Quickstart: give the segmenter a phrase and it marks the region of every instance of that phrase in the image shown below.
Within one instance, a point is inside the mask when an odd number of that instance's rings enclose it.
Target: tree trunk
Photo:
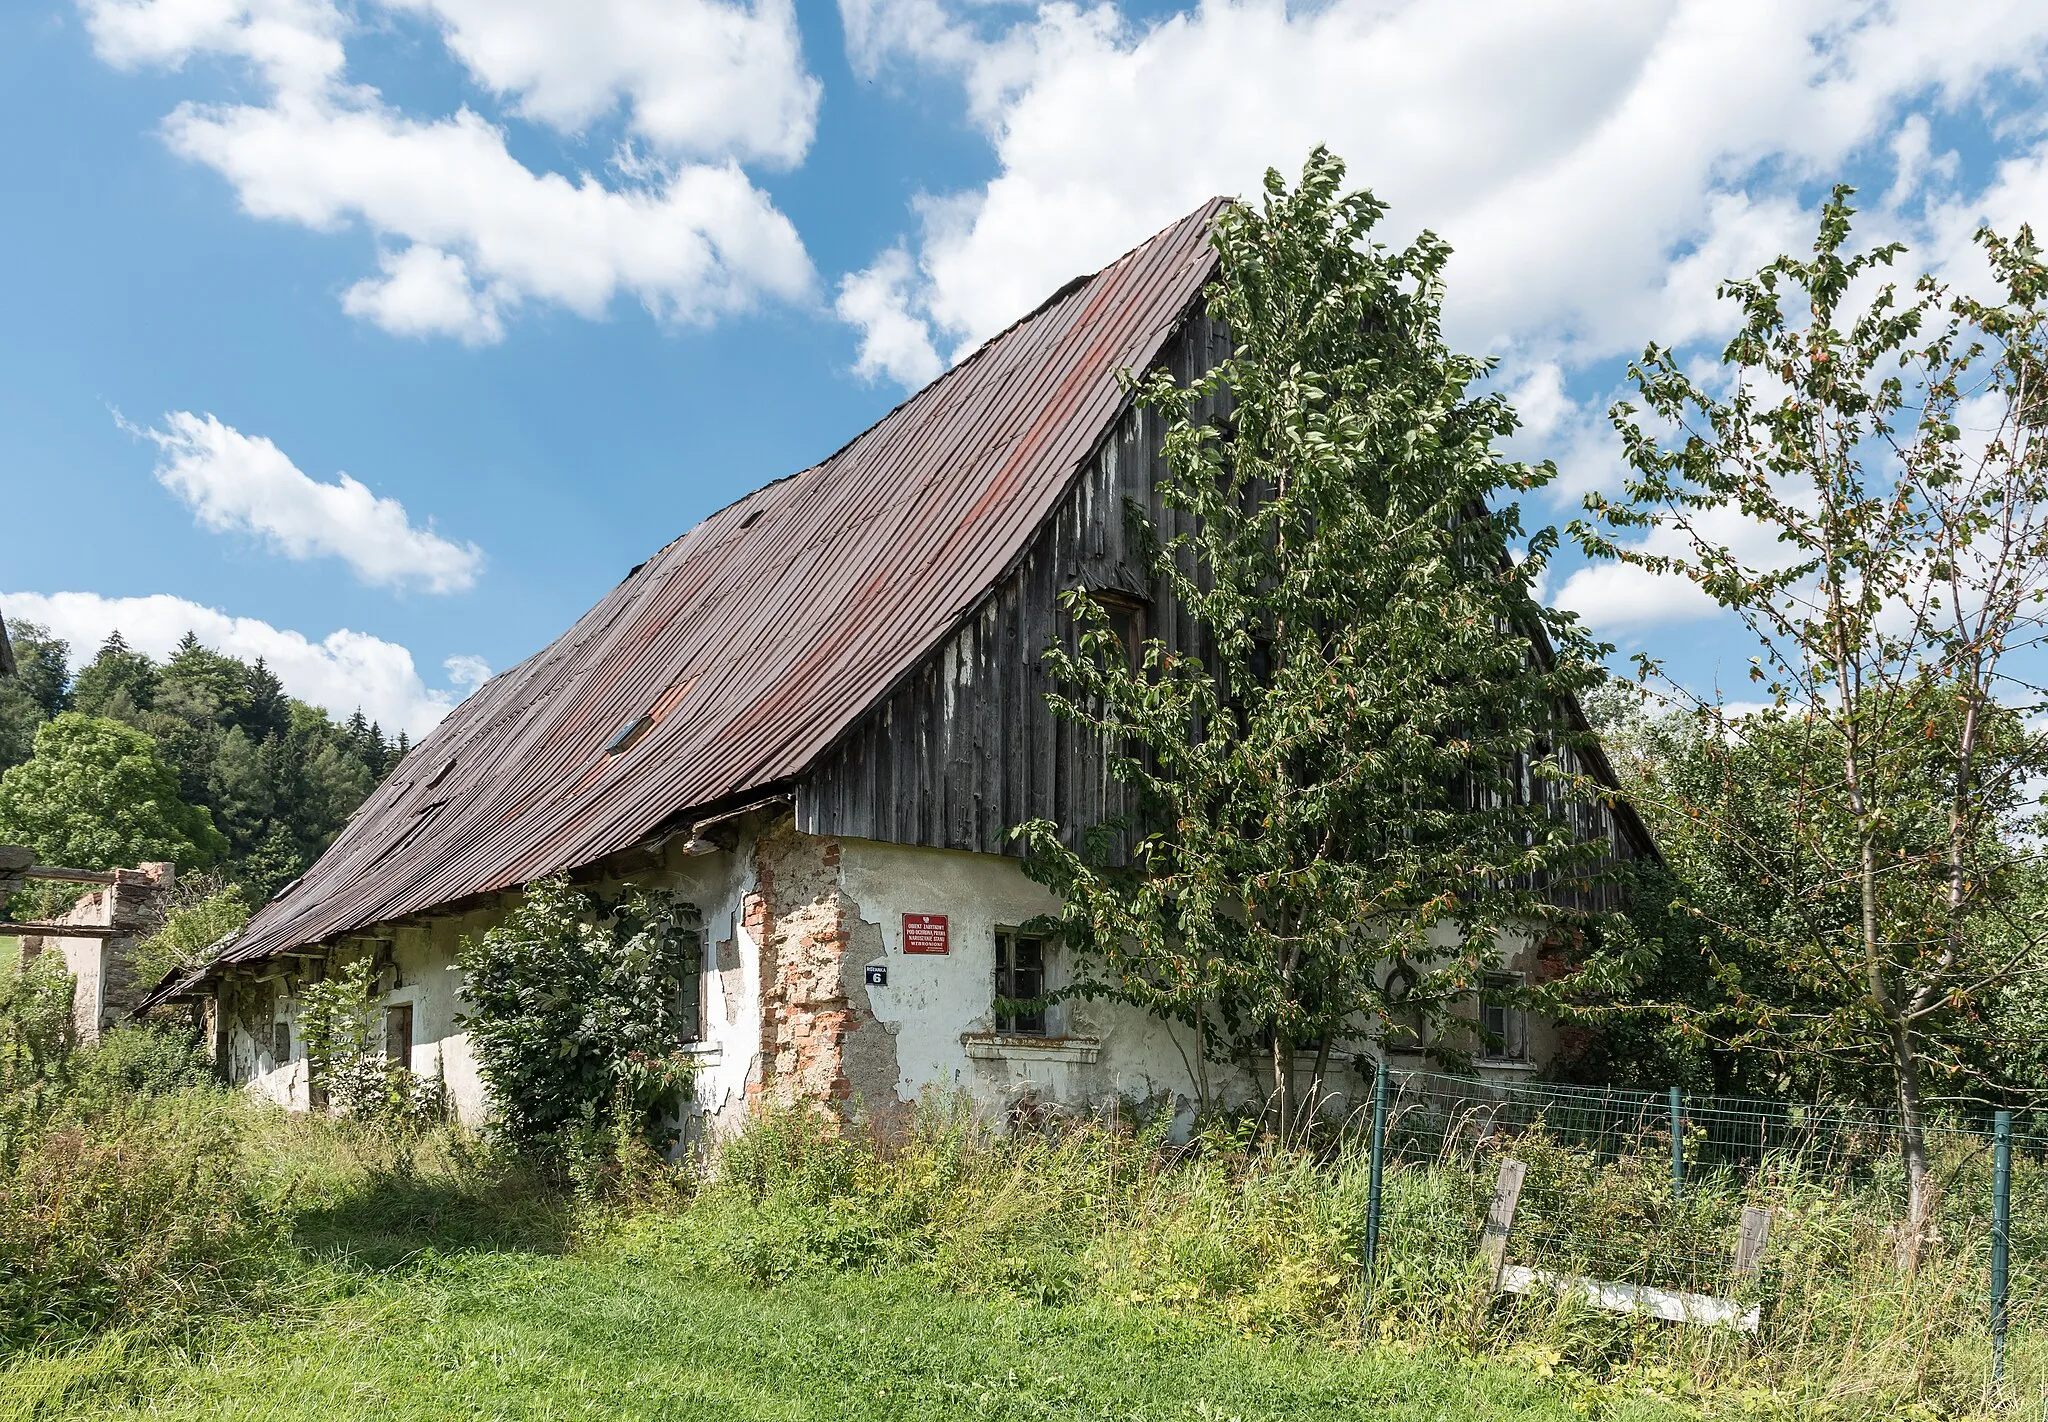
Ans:
[[[1276,1031],[1272,1046],[1272,1068],[1275,1082],[1274,1107],[1278,1138],[1284,1147],[1287,1142],[1291,1125],[1290,1094],[1293,1059],[1292,1044]]]
[[[1897,1265],[1903,1271],[1916,1269],[1923,1247],[1932,1240],[1935,1191],[1927,1156],[1923,1102],[1921,1098],[1917,1059],[1906,1024],[1896,1020],[1892,1028],[1895,1068],[1897,1075],[1901,1131],[1900,1146],[1907,1179],[1907,1218],[1897,1248]]]

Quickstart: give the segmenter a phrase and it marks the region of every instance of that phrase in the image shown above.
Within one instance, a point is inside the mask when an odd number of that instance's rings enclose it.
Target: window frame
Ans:
[[[1025,933],[1013,927],[999,927],[995,929],[991,1019],[997,1035],[1042,1038],[1055,1036],[1050,1005],[1042,1006],[1032,1012],[1004,1014],[1000,1005],[1005,1001],[1028,1001],[1043,997],[1051,990],[1049,940],[1046,935]],[[1030,968],[1018,968],[1017,949],[1025,944],[1035,950],[1036,964]],[[1018,991],[1020,972],[1035,973],[1037,991],[1027,993]]]
[[[1484,993],[1496,991],[1518,994],[1527,988],[1527,974],[1502,970],[1485,973],[1482,978],[1482,993],[1477,1004],[1481,1040],[1479,1060],[1483,1063],[1527,1063],[1529,1056],[1526,1008],[1510,1002],[1489,1002]],[[1499,1029],[1497,1033],[1490,1015],[1499,1013]],[[1500,1046],[1487,1039],[1489,1032],[1498,1038]]]

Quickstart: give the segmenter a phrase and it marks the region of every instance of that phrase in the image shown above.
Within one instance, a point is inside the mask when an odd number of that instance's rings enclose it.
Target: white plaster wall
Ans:
[[[696,904],[702,914],[707,971],[703,985],[707,1039],[698,1095],[701,1108],[711,1113],[744,1110],[746,1078],[759,1052],[759,952],[739,921],[753,872],[751,848],[696,857],[672,853],[657,868],[631,876],[634,883]],[[483,934],[503,920],[510,903],[397,929],[390,952],[399,983],[378,998],[375,1043],[382,1044],[382,1009],[402,1004],[413,1005],[412,1071],[443,1080],[457,1118],[475,1128],[489,1119],[490,1102],[462,1016],[467,1010],[458,958],[463,939]],[[238,1025],[231,1031],[230,1056],[251,1091],[297,1110],[309,1105],[303,1045],[292,1004],[285,1018],[293,1024],[293,1056],[287,1064],[272,1063],[269,1043],[260,1043]],[[720,941],[731,940],[739,960],[722,981],[716,960]],[[593,886],[607,896],[622,888],[622,880]]]
[[[1006,1104],[1026,1092],[1071,1106],[1088,1106],[1115,1095],[1149,1101],[1197,1099],[1192,1032],[1120,1004],[1074,1002],[1057,1005],[1048,1022],[1049,1036],[1099,1041],[1101,1052],[1094,1062],[1064,1060],[1029,1046],[1006,1048],[1002,1060],[971,1057],[961,1035],[993,1030],[995,932],[1058,909],[1053,893],[1026,877],[1015,859],[851,839],[842,841],[840,882],[862,919],[881,929],[888,984],[866,989],[872,1012],[895,1037],[899,1096],[908,1102],[928,1087],[955,1087],[990,1105]],[[945,914],[949,921],[950,952],[944,956],[904,953],[901,922],[905,913]],[[1244,1075],[1212,1062],[1208,1071],[1211,1094],[1239,1100],[1253,1088]],[[1055,958],[1049,966],[1054,987],[1064,984],[1066,966]]]

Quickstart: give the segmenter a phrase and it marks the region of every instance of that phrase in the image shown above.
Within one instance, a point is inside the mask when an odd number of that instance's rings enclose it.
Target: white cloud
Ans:
[[[113,599],[83,592],[40,593],[0,593],[8,617],[41,624],[70,643],[74,666],[89,660],[109,635],[118,629],[130,646],[160,659],[168,657],[188,630],[210,648],[251,661],[262,657],[288,693],[343,717],[358,707],[392,733],[401,728],[417,739],[438,723],[467,692],[425,687],[406,647],[342,628],[316,642],[296,631],[281,629],[254,618],[238,617],[168,594]]]
[[[499,306],[513,299],[513,292],[503,288],[489,294],[475,289],[463,258],[430,246],[416,245],[401,250],[383,252],[378,259],[383,279],[364,278],[344,292],[343,307],[349,314],[367,319],[396,335],[451,335],[470,345],[494,344],[504,336]]]
[[[1965,7],[1863,0],[1678,0],[1652,5],[1576,0],[1513,4],[1484,0],[1340,0],[1299,8],[1261,0],[1206,0],[1193,12],[1140,26],[1109,5],[1041,4],[1030,18],[993,31],[1000,9],[932,0],[842,0],[851,58],[871,71],[893,61],[955,76],[998,161],[990,183],[922,204],[916,265],[926,281],[899,309],[926,313],[936,342],[958,349],[999,329],[1068,275],[1092,269],[1214,193],[1254,193],[1266,165],[1293,166],[1320,140],[1351,161],[1353,178],[1393,203],[1400,233],[1428,224],[1453,240],[1451,332],[1462,344],[1578,365],[1637,349],[1647,335],[1683,340],[1724,330],[1730,314],[1710,300],[1714,282],[1811,224],[1794,199],[1796,184],[1830,174],[1852,154],[1884,141],[1912,104],[1964,105],[1993,72],[2037,80],[2048,35],[2048,8],[2014,1]]]
[[[631,129],[666,151],[757,158],[787,164],[801,160],[814,134],[821,85],[804,68],[794,8],[787,0],[759,0],[750,6],[707,0],[585,0],[572,6],[556,0],[386,0],[394,6],[431,14],[443,25],[448,46],[481,85],[513,99],[516,113],[574,133],[626,103]]]
[[[505,317],[524,301],[550,303],[596,319],[623,293],[668,322],[705,322],[768,298],[799,300],[812,295],[816,277],[795,229],[737,165],[743,155],[793,162],[808,144],[817,94],[793,46],[793,20],[772,0],[748,11],[697,0],[689,14],[626,0],[593,9],[619,22],[601,34],[586,23],[585,8],[554,9],[545,24],[532,4],[481,7],[459,0],[434,5],[452,44],[482,76],[555,122],[628,101],[635,126],[671,152],[692,151],[707,160],[645,159],[615,182],[530,169],[511,154],[504,131],[467,107],[438,119],[405,114],[368,87],[343,83],[345,20],[328,0],[82,0],[99,54],[112,64],[178,66],[199,54],[250,63],[272,89],[266,103],[182,104],[164,122],[164,136],[174,152],[219,171],[250,215],[333,232],[361,223],[384,242],[380,275],[351,285],[342,299],[347,311],[400,335],[444,334],[475,345],[502,339]],[[663,60],[689,34],[719,34],[728,48],[674,68]],[[557,30],[578,32],[612,59],[572,48]],[[655,46],[646,24],[667,37]]]
[[[937,376],[943,367],[924,321],[909,309],[916,277],[908,253],[900,246],[885,253],[869,269],[843,277],[835,309],[841,319],[859,328],[862,334],[855,373],[870,380],[885,376],[910,389],[924,385]]]
[[[194,53],[215,53],[247,60],[276,87],[304,91],[338,77],[345,63],[342,36],[347,24],[331,0],[81,0],[80,7],[100,58],[120,69],[155,65],[178,68]]]
[[[218,531],[241,531],[258,535],[287,556],[301,561],[326,555],[343,559],[367,583],[394,587],[416,585],[436,594],[472,588],[484,559],[477,545],[451,542],[427,528],[415,527],[399,500],[381,497],[343,472],[332,485],[309,478],[268,438],[246,435],[208,415],[172,411],[161,429],[137,430],[160,450],[157,479],[192,508],[203,526]]]
[[[474,655],[458,654],[445,659],[443,665],[449,681],[452,685],[463,688],[467,692],[472,692],[489,680],[493,672],[485,660]]]

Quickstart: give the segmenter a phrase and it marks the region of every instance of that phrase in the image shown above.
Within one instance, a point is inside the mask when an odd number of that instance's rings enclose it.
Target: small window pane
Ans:
[[[410,1067],[413,1042],[413,1008],[411,1004],[400,1004],[387,1009],[385,1025],[386,1031],[385,1053],[387,1060],[406,1067]]]
[[[1047,1030],[1045,1008],[1009,1009],[1005,1003],[1027,1001],[1041,997],[1046,991],[1043,940],[1000,931],[996,936],[995,993],[997,1000],[996,1031],[1020,1035],[1045,1035]]]

